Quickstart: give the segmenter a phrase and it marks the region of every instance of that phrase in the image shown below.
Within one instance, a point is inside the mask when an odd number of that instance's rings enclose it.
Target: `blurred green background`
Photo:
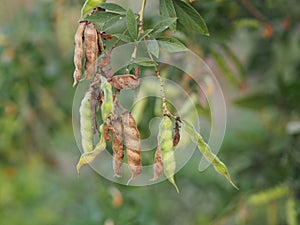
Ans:
[[[218,77],[224,92],[228,109],[228,119],[226,135],[219,156],[227,165],[240,190],[236,191],[210,167],[201,173],[197,170],[201,155],[197,151],[192,159],[175,177],[182,193],[177,193],[167,181],[147,187],[128,187],[112,183],[101,177],[88,167],[83,168],[81,175],[77,176],[75,166],[80,155],[72,130],[72,102],[75,91],[72,87],[73,55],[73,38],[83,1],[59,0],[2,0],[0,11],[0,194],[0,225],[32,225],[37,224],[92,225],[96,224],[115,225],[205,224],[294,225],[300,223],[300,44],[300,4],[295,0],[263,0],[249,1],[197,0],[194,5],[206,20],[211,36],[205,37],[194,34],[179,34],[186,44],[206,60]],[[147,23],[152,23],[153,18],[149,17]]]

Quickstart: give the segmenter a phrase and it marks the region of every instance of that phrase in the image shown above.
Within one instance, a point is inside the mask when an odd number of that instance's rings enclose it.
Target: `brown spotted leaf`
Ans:
[[[139,86],[140,81],[141,80],[134,75],[132,74],[126,74],[124,75],[118,75],[114,76],[110,79],[108,80],[112,85],[114,88],[119,89],[134,89]]]

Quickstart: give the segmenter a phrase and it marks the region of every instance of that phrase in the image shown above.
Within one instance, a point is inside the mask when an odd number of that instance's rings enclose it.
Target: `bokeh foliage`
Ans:
[[[127,187],[114,184],[95,174],[91,169],[85,168],[78,179],[74,166],[80,154],[74,140],[72,128],[71,111],[74,92],[72,88],[72,71],[73,37],[80,13],[81,1],[58,0],[54,1],[13,1],[3,0],[0,12],[0,60],[0,156],[0,224],[112,224],[169,224],[298,224],[300,211],[299,193],[300,185],[300,132],[299,128],[300,98],[300,40],[299,13],[300,7],[296,0],[236,1],[209,1],[199,0],[193,3],[206,21],[211,37],[205,37],[189,32],[175,34],[198,54],[205,57],[220,80],[228,105],[229,114],[227,131],[220,154],[221,158],[225,161],[241,191],[235,190],[210,168],[200,174],[197,169],[201,154],[196,153],[191,161],[177,175],[177,181],[182,193],[178,195],[167,182],[147,187]],[[147,17],[146,24],[155,23],[155,18]]]

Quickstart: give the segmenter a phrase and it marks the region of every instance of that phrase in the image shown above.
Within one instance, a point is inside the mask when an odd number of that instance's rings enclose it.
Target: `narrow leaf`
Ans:
[[[131,37],[125,34],[114,34],[114,36],[124,42],[129,43],[127,42],[132,42],[132,41]]]
[[[159,58],[159,46],[158,41],[154,39],[155,40],[151,40],[147,41],[147,47],[151,53],[151,54],[157,58]]]
[[[139,34],[138,41],[144,40],[142,39],[146,38],[149,34],[150,35],[151,32],[152,34],[153,29],[149,29],[145,30],[140,36]]]
[[[98,23],[104,23],[117,16],[119,17],[119,15],[115,13],[100,11],[102,12],[98,12],[92,15],[87,17],[86,20],[91,22]]]
[[[106,21],[102,27],[102,31],[106,31],[117,25],[118,23],[124,20],[125,16],[121,15],[116,15],[118,16],[113,17],[107,21]]]
[[[134,63],[140,66],[151,67],[157,66],[157,63],[149,58],[143,58],[141,57],[139,58],[135,60],[134,59]]]
[[[209,35],[207,27],[205,22],[199,13],[189,4],[180,0],[173,0],[175,9],[176,10],[176,14],[178,18],[178,22],[186,29],[197,32],[198,33],[206,35]]]
[[[176,22],[177,18],[175,17],[172,18],[168,18],[161,21],[157,24],[154,26],[153,31],[154,29],[153,34],[157,34],[160,33],[169,28]]]
[[[126,15],[126,9],[125,9],[119,5],[114,3],[103,3],[101,6],[101,8],[106,9],[108,11],[114,12],[124,15]]]
[[[132,10],[130,9],[127,10],[126,18],[127,28],[129,33],[133,40],[136,40],[137,36],[137,22],[136,17]]]
[[[172,53],[186,51],[187,49],[187,47],[181,42],[177,39],[173,37],[161,37],[157,38],[160,47],[166,51]]]
[[[206,160],[212,164],[215,170],[226,178],[231,184],[234,187],[238,190],[238,188],[233,182],[226,166],[211,150],[209,146],[203,139],[201,135],[197,132],[193,126],[186,121],[183,121],[183,124],[186,131],[190,136],[193,142],[197,144],[200,151],[206,159]]]
[[[173,2],[173,0],[160,0],[160,6],[159,4],[160,11],[160,15],[164,18],[166,19],[171,18],[177,17]],[[170,25],[170,29],[173,31],[177,30],[176,29],[176,20],[174,23]]]

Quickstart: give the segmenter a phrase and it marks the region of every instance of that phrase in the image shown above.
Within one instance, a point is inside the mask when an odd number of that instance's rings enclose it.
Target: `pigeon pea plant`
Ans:
[[[140,136],[136,122],[131,113],[120,104],[118,97],[123,89],[134,89],[139,87],[141,67],[152,67],[160,83],[160,89],[162,96],[162,118],[159,129],[157,149],[155,156],[153,168],[154,172],[153,181],[157,179],[164,174],[178,191],[174,178],[176,163],[174,153],[174,149],[180,141],[180,127],[181,123],[193,140],[198,146],[201,152],[209,162],[213,164],[215,170],[221,174],[236,188],[231,179],[225,164],[214,154],[194,127],[183,119],[173,114],[168,108],[163,80],[160,75],[159,64],[155,59],[155,51],[152,47],[147,45],[147,40],[162,41],[159,47],[167,51],[172,47],[185,49],[184,44],[169,34],[183,27],[203,35],[208,35],[206,24],[198,12],[187,2],[180,0],[159,0],[159,6],[161,19],[155,26],[146,29],[144,25],[144,13],[146,5],[146,0],[142,0],[140,12],[135,13],[130,9],[125,9],[116,3],[108,3],[103,0],[87,0],[83,6],[79,23],[75,38],[74,62],[75,66],[73,87],[83,80],[90,80],[90,85],[82,100],[80,108],[80,124],[83,152],[77,166],[78,174],[81,167],[93,161],[96,156],[106,148],[106,143],[112,141],[113,155],[113,170],[116,177],[121,177],[121,165],[126,151],[129,169],[132,175],[128,183],[142,173],[142,165]],[[111,64],[111,51],[123,43],[135,43],[135,47],[131,56],[131,63],[124,74],[118,75],[113,74]],[[138,42],[145,42],[148,58],[141,60],[136,58]],[[97,110],[101,111],[102,124],[98,127],[97,120]],[[110,29],[122,20],[126,26],[116,29]],[[94,144],[94,134],[100,134],[99,142]],[[114,44],[109,47],[108,40],[115,40]]]

